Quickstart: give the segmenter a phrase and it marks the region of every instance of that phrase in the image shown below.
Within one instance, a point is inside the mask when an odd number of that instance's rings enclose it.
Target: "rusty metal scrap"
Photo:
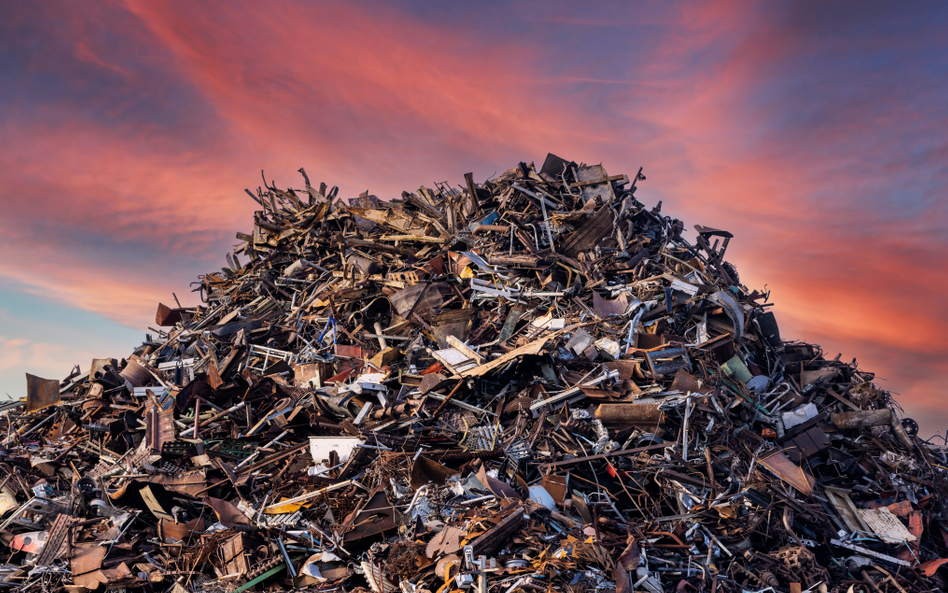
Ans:
[[[26,398],[0,406],[0,539],[0,585],[20,591],[85,593],[113,589],[206,593],[303,588],[315,591],[434,592],[631,591],[917,592],[946,589],[948,554],[948,447],[927,443],[869,372],[825,355],[817,345],[783,340],[768,295],[741,285],[737,269],[724,258],[732,233],[698,225],[690,242],[683,223],[635,197],[643,175],[609,175],[604,168],[548,155],[541,169],[525,162],[489,180],[420,187],[388,202],[366,192],[346,201],[324,185],[297,190],[267,186],[247,192],[260,208],[222,269],[203,275],[195,284],[200,306],[158,305],[154,332],[123,359],[98,358],[59,382],[28,376]]]

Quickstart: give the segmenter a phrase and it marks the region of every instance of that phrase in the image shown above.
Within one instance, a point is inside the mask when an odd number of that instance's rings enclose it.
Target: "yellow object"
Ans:
[[[303,502],[305,503],[291,503],[283,505],[270,505],[264,509],[264,513],[268,515],[293,513],[304,507],[308,506],[309,503]],[[284,497],[280,500],[289,500]]]

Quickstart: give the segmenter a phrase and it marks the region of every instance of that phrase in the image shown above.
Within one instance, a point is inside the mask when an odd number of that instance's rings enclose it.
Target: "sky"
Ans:
[[[948,408],[943,403],[948,383],[948,192],[948,3],[826,2],[420,2],[168,1],[36,2],[11,0],[0,23],[0,246],[0,394],[25,395],[24,371],[56,379],[96,357],[124,357],[143,339],[159,302],[197,304],[190,282],[222,266],[238,232],[249,232],[255,204],[242,190],[261,185],[261,171],[280,186],[301,187],[300,167],[350,198],[367,189],[384,199],[445,179],[459,185],[469,170],[479,182],[522,161],[541,163],[548,151],[578,162],[602,163],[611,175],[645,170],[637,197],[686,222],[730,230],[735,236],[727,252],[746,286],[770,290],[783,338],[818,342],[829,357],[857,358],[921,425],[923,437],[948,430]]]

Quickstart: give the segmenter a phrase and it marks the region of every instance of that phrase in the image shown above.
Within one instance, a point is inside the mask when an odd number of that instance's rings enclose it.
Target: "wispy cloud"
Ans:
[[[948,48],[942,32],[948,9],[932,4],[911,15],[899,7],[729,2],[575,5],[533,2],[483,6],[275,1],[216,4],[126,1],[88,6],[14,4],[1,27],[0,58],[8,82],[0,91],[0,167],[4,174],[0,232],[7,241],[0,276],[16,280],[17,286],[139,328],[151,322],[155,303],[221,263],[236,231],[246,231],[254,205],[241,191],[258,184],[260,168],[281,184],[299,184],[298,167],[352,195],[367,188],[386,198],[435,180],[457,180],[469,169],[482,179],[520,160],[542,159],[547,151],[606,165],[611,173],[646,168],[640,198],[665,202],[665,211],[686,220],[733,230],[731,255],[748,284],[773,288],[779,319],[789,335],[817,340],[883,375],[913,411],[935,411],[934,387],[948,378],[948,310],[942,297],[948,285],[941,259],[948,246],[948,143],[940,132],[948,123]]]
[[[21,381],[25,387],[24,372],[47,378],[60,378],[64,372],[69,370],[68,365],[64,365],[63,361],[65,356],[75,356],[76,352],[65,345],[39,341],[34,341],[24,338],[5,338],[0,335],[0,373],[11,373],[20,375]],[[89,360],[91,361],[91,356],[86,356]]]

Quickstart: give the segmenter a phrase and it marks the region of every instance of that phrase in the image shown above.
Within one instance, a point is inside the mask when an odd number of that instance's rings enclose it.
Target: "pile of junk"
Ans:
[[[324,183],[314,188],[303,168],[301,189],[278,189],[272,182],[247,193],[259,208],[222,269],[198,278],[193,307],[160,305],[144,342],[125,357],[95,359],[58,381],[27,375],[26,397],[0,404],[0,587],[34,592],[144,589],[166,593],[304,590],[389,593],[516,592],[902,593],[945,590],[948,583],[947,449],[922,440],[889,393],[873,384],[874,375],[804,342],[782,340],[769,294],[745,288],[726,254],[732,233],[698,225],[686,240],[684,223],[634,197],[644,175],[609,175],[601,165],[583,165],[549,154],[540,168],[525,162],[482,183],[435,184],[387,201],[367,193],[345,201]]]

